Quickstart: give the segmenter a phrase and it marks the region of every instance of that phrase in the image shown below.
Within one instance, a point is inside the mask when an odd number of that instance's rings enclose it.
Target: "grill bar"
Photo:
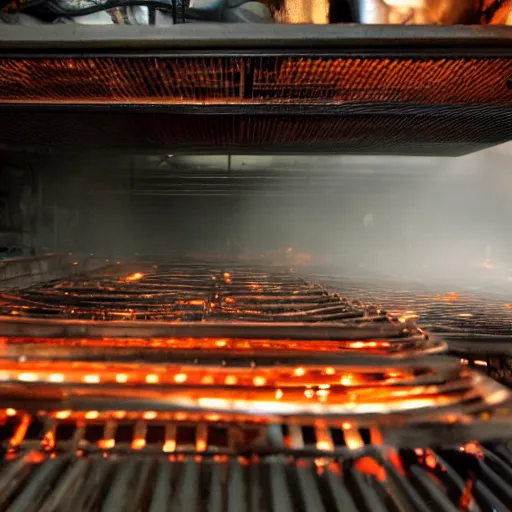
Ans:
[[[59,455],[55,459],[39,456],[37,452],[17,457],[6,464],[0,474],[0,483],[11,481],[10,493],[0,496],[0,506],[14,510],[58,510],[73,499],[79,510],[92,506],[105,510],[147,510],[153,512],[191,510],[241,511],[302,510],[308,511],[347,510],[353,512],[386,511],[392,509],[427,512],[435,510],[452,511],[461,508],[506,511],[511,485],[501,480],[498,487],[490,465],[497,462],[509,471],[511,466],[497,452],[502,446],[486,448],[483,458],[458,450],[442,451],[442,458],[437,450],[406,450],[398,454],[389,449],[368,448],[359,453],[340,458],[314,459],[304,457],[247,459],[242,457],[218,458],[207,457],[155,458],[132,455],[117,460]],[[455,480],[460,486],[452,487]]]
[[[180,265],[141,265],[117,265],[100,272],[34,286],[23,290],[4,292],[0,297],[1,333],[12,336],[9,346],[32,344],[41,347],[47,343],[53,347],[71,345],[62,338],[73,337],[80,341],[73,343],[74,350],[87,346],[130,348],[165,347],[166,342],[151,342],[152,338],[174,339],[172,349],[202,350],[223,348],[220,342],[234,354],[244,346],[257,350],[311,350],[311,343],[293,346],[285,340],[339,340],[338,349],[365,348],[380,352],[410,353],[416,350],[431,351],[442,350],[443,344],[437,340],[428,338],[405,317],[393,316],[357,299],[349,300],[317,283],[300,277],[291,269],[268,268],[260,266]],[[37,332],[37,339],[27,339]],[[359,344],[351,347],[351,339]],[[44,337],[61,338],[50,341]],[[323,349],[337,349],[334,345]]]

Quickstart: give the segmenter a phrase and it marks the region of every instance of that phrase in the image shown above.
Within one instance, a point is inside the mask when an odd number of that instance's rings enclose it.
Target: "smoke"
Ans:
[[[382,274],[446,278],[450,277],[499,276],[505,280],[512,265],[512,244],[508,235],[512,209],[511,179],[508,169],[512,146],[507,145],[458,158],[359,156],[232,156],[152,156],[80,155],[47,163],[53,174],[45,180],[60,192],[52,192],[52,200],[77,212],[67,217],[79,220],[79,228],[66,229],[66,219],[59,219],[58,249],[66,250],[66,239],[73,239],[72,248],[116,258],[126,258],[134,254],[223,254],[230,258],[266,255],[267,259],[293,265],[328,265],[345,273],[376,272]]]

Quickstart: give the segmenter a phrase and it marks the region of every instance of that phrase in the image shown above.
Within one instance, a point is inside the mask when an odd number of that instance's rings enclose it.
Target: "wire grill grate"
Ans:
[[[290,511],[299,510],[320,512],[350,510],[356,512],[396,509],[429,511],[439,510],[478,509],[507,511],[511,493],[509,478],[512,473],[510,448],[504,444],[488,448],[482,447],[481,455],[453,450],[410,450],[398,452],[391,449],[367,449],[351,456],[317,459],[305,457],[285,458],[275,456],[250,459],[239,457],[202,457],[158,458],[136,455],[118,458],[65,455],[50,458],[38,452],[21,455],[7,463],[0,474],[0,504],[10,510],[55,510],[73,503],[77,510],[140,510],[156,512],[171,510],[226,511]]]
[[[506,83],[512,72],[512,61],[507,58],[433,58],[287,57],[276,56],[268,57],[165,57],[15,58],[0,58],[0,101],[31,102],[136,102],[166,103],[170,102],[233,102],[247,103],[272,102],[400,102],[412,104],[441,104],[480,103],[511,106],[512,94]]]
[[[70,318],[100,320],[114,320],[118,319],[184,321],[226,320],[231,321],[318,322],[346,321],[390,323],[394,320],[383,312],[356,299],[348,300],[335,293],[329,293],[319,284],[305,280],[288,270],[234,267],[159,265],[145,268],[139,272],[130,272],[128,267],[115,267],[105,272],[39,285],[17,292],[2,294],[3,302],[1,310],[4,314],[30,318]]]

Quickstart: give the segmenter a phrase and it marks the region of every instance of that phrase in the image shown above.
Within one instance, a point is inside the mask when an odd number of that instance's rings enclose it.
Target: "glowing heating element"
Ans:
[[[507,58],[462,58],[438,57],[434,55],[415,58],[304,57],[258,56],[236,57],[140,57],[136,58],[116,57],[71,58],[67,57],[43,58],[0,58],[0,101],[22,103],[150,103],[175,104],[234,103],[263,104],[289,102],[303,103],[307,102],[334,103],[351,101],[404,102],[415,104],[477,104],[512,105],[512,95],[506,85],[507,78],[512,74],[512,60]],[[251,87],[244,86],[250,80]]]

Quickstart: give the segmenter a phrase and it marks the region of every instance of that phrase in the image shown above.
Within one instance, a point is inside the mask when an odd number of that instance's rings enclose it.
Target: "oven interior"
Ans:
[[[1,154],[2,241],[0,313],[2,320],[2,365],[0,369],[2,464],[0,479],[0,506],[6,510],[58,510],[71,500],[81,510],[245,510],[249,511],[414,510],[509,510],[511,502],[512,449],[506,433],[510,423],[511,348],[511,248],[507,237],[510,209],[509,144],[458,158],[360,155],[178,154],[58,148],[7,150]]]

